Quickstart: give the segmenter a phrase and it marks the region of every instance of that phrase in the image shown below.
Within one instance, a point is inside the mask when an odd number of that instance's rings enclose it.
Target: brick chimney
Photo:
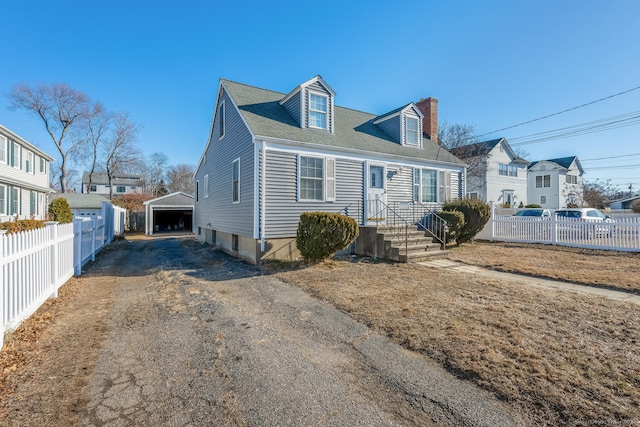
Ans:
[[[422,122],[422,127],[424,135],[428,138],[437,143],[439,143],[438,138],[438,99],[430,97],[428,98],[423,98],[415,104],[424,116]]]

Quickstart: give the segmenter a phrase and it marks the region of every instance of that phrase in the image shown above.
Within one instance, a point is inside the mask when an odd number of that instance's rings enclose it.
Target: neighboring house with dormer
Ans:
[[[144,181],[142,176],[133,174],[115,174],[112,180],[113,194],[115,196],[132,193],[141,193],[144,189]],[[90,181],[89,176],[89,172],[83,172],[81,193],[92,193],[110,195],[110,186],[108,176],[106,173],[93,173]]]
[[[567,157],[533,162],[529,165],[528,172],[528,185],[529,203],[538,204],[544,208],[557,209],[566,208],[568,204],[582,206],[584,193],[583,180],[584,170],[580,162],[576,156]]]
[[[380,116],[336,106],[336,92],[319,76],[315,76],[286,94],[220,79],[208,142],[198,163],[195,174],[194,232],[199,239],[256,264],[267,257],[282,258],[298,257],[295,239],[300,214],[307,211],[346,212],[362,225],[390,221],[392,208],[436,208],[446,201],[459,198],[464,194],[465,164],[437,143],[437,100],[430,98],[408,104]]]
[[[510,146],[505,138],[499,138],[493,140],[466,145],[452,149],[452,153],[467,163],[474,165],[474,172],[467,173],[467,197],[473,199],[479,199],[489,203],[494,203],[502,207],[517,207],[520,203],[527,204],[527,171],[528,161],[518,156]]]
[[[17,215],[20,219],[45,219],[47,212],[47,197],[50,192],[49,183],[50,163],[53,158],[2,125],[0,125],[0,221],[6,221],[13,218]]]

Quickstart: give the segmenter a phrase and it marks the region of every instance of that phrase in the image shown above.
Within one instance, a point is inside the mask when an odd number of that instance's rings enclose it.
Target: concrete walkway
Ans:
[[[592,286],[571,283],[548,279],[492,270],[447,259],[438,259],[417,263],[428,267],[443,269],[458,272],[476,274],[492,278],[515,281],[542,288],[582,293],[584,294],[593,295],[640,305],[640,295],[628,292],[608,289]]]

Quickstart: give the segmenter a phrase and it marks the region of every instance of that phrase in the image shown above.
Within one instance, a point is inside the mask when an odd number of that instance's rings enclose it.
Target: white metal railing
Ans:
[[[503,215],[498,215],[494,213],[489,222],[476,238],[480,239],[511,242],[538,243],[587,248],[636,252],[640,252],[640,217],[620,217],[607,221],[585,221],[580,219],[552,216],[547,218],[531,217],[518,217]]]
[[[81,276],[83,266],[90,260],[95,260],[95,255],[113,239],[114,233],[121,234],[124,226],[124,217],[119,210],[111,208],[106,202],[103,206],[103,215],[95,218],[78,217],[68,224],[59,224],[55,222],[47,222],[44,228],[12,234],[0,234],[0,349],[2,346],[5,333],[18,327],[20,323],[29,317],[50,297],[57,297],[58,290],[72,275]]]

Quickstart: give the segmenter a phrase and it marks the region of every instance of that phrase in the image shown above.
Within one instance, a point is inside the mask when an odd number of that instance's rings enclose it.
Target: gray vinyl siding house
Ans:
[[[334,106],[336,94],[319,75],[285,94],[221,79],[208,140],[195,172],[194,231],[198,239],[253,263],[258,263],[267,258],[295,258],[299,256],[294,242],[300,214],[309,211],[341,212],[353,217],[364,227],[375,214],[367,211],[367,200],[376,199],[387,204],[421,202],[436,207],[448,200],[459,198],[464,194],[465,164],[424,134],[437,134],[437,129],[426,129],[423,114],[417,104],[412,103],[380,116]]]

